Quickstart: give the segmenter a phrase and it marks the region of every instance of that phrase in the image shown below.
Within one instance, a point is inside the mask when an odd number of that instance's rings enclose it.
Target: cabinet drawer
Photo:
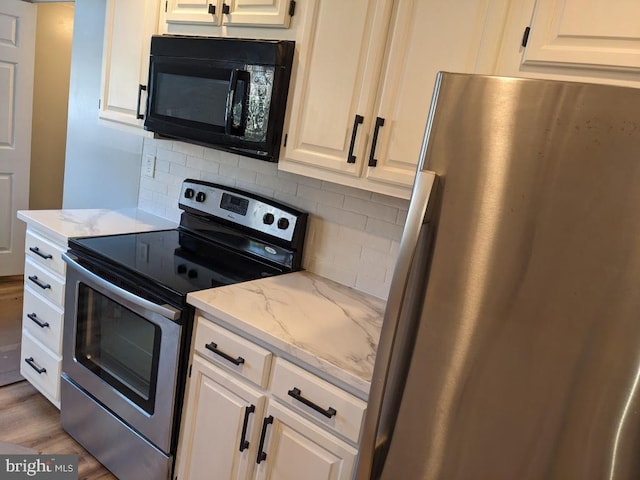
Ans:
[[[64,281],[49,271],[41,267],[35,263],[28,257],[25,262],[25,270],[24,277],[25,285],[29,286],[38,294],[54,303],[58,307],[63,308],[64,296]]]
[[[67,250],[63,247],[47,239],[32,231],[27,231],[26,236],[25,249],[26,255],[36,263],[57,273],[64,276],[66,272],[66,264],[62,258],[62,253]]]
[[[32,289],[27,285],[24,290],[23,317],[23,327],[38,340],[53,351],[59,353],[61,352],[62,342],[63,311],[32,291]]]
[[[258,385],[266,388],[271,363],[272,353],[241,337],[221,327],[202,317],[198,317],[197,322],[194,348],[198,353],[207,358],[234,371]]]
[[[59,407],[60,393],[59,389],[62,358],[54,354],[47,349],[30,335],[27,331],[23,330],[21,355],[20,372],[27,380]]]
[[[274,365],[271,389],[274,395],[286,404],[312,417],[330,429],[340,434],[355,443],[359,440],[360,431],[366,409],[366,403],[339,388],[284,360],[277,358]]]

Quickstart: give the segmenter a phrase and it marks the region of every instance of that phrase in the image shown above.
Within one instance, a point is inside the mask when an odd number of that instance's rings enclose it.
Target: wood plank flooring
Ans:
[[[0,387],[0,441],[8,442],[31,448],[40,453],[57,454],[78,454],[78,462],[79,480],[118,480],[114,476],[61,428],[59,411],[35,389],[32,385],[25,381]]]
[[[23,293],[23,276],[11,276],[9,277],[0,277],[0,386],[11,383],[22,379],[19,372],[20,360],[21,320],[22,315]]]
[[[0,277],[0,386],[0,415],[0,441],[15,444],[34,449],[39,453],[52,454],[78,454],[79,480],[117,480],[114,476],[69,435],[61,428],[59,411],[29,383],[23,380],[19,373],[23,283],[23,277]]]

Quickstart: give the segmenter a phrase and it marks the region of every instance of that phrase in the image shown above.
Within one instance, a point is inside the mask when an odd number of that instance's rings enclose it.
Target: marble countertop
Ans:
[[[167,229],[176,228],[176,223],[136,208],[115,210],[103,209],[71,209],[49,210],[22,210],[17,212],[17,217],[25,222],[31,227],[44,231],[51,237],[61,243],[66,243],[71,237],[81,237]]]
[[[237,330],[268,344],[285,353],[285,358],[302,361],[315,373],[335,383],[346,385],[363,399],[368,396],[385,304],[382,300],[308,272],[297,272],[288,274],[190,293],[188,297],[188,303]]]

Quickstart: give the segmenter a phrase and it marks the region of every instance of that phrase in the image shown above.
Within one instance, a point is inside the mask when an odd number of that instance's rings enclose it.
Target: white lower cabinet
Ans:
[[[260,426],[267,396],[202,358],[194,357],[192,365],[183,430],[182,445],[180,452],[178,478],[185,479],[189,478],[194,479],[214,478],[238,480],[252,478],[256,458],[254,453],[260,432]]]
[[[276,400],[270,400],[263,425],[264,441],[258,458],[259,462],[255,478],[259,480],[273,479],[282,480],[298,480],[302,478],[306,480],[347,480],[352,478],[357,452],[355,448],[281,404]]]
[[[24,279],[25,285],[24,290],[20,373],[59,409],[60,405],[60,377],[62,356],[62,327],[63,319],[66,263],[61,258],[67,246],[47,236],[46,232],[36,231],[28,226],[26,236],[25,250],[26,254]]]
[[[366,403],[314,374],[273,354],[273,360],[259,361],[269,351],[197,314],[190,375],[186,396],[176,466],[176,480],[212,478],[219,480],[259,479],[286,480],[348,480],[353,477],[361,424],[366,408]],[[260,374],[253,376],[242,370],[242,366],[252,367]]]

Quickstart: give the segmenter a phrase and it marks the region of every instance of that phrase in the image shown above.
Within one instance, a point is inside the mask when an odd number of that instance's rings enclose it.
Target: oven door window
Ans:
[[[77,361],[83,365],[148,413],[153,415],[155,398],[161,335],[161,329],[153,323],[86,285],[81,283],[78,290],[78,304],[75,354]]]

